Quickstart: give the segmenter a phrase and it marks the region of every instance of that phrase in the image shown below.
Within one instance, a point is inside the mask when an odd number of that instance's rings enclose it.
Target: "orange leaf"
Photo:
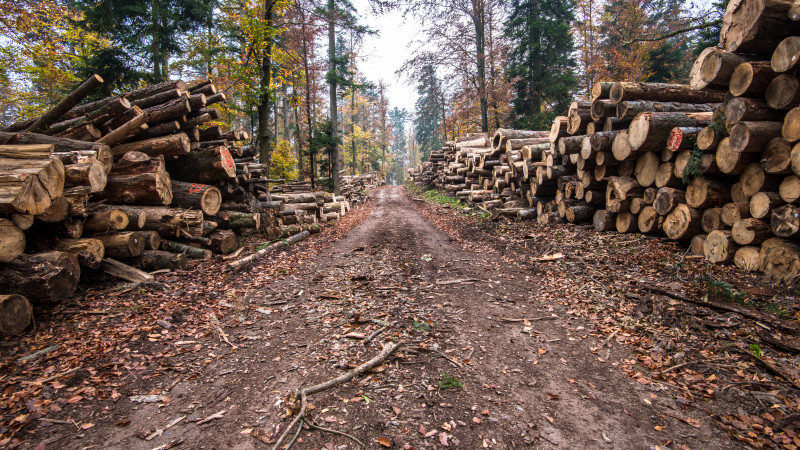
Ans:
[[[381,438],[376,439],[376,442],[381,445],[388,448],[389,447],[391,447],[391,441],[387,438],[383,437],[379,437]]]

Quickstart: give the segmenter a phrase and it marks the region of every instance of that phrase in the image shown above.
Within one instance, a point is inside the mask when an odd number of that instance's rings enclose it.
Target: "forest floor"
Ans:
[[[267,448],[289,423],[287,394],[345,373],[379,353],[390,341],[403,343],[380,367],[351,381],[310,396],[308,417],[320,426],[348,433],[372,448],[714,448],[796,446],[800,385],[795,374],[798,332],[796,287],[774,285],[762,277],[706,265],[673,243],[645,236],[598,233],[589,228],[563,225],[545,228],[466,215],[459,208],[426,201],[401,187],[383,187],[339,223],[285,251],[239,271],[225,272],[217,262],[204,262],[189,270],[157,276],[158,283],[134,287],[85,290],[70,303],[40,316],[34,332],[0,343],[2,446],[33,448]],[[297,436],[296,448],[356,448],[351,439],[307,427]]]

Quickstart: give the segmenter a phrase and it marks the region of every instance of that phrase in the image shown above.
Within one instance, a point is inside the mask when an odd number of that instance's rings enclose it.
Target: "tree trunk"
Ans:
[[[710,207],[721,206],[731,201],[730,190],[728,185],[719,181],[700,177],[696,177],[686,189],[686,202],[691,208],[706,209]]]
[[[622,211],[617,215],[615,223],[616,229],[619,233],[625,233],[634,232],[638,231],[638,217],[634,215],[628,211]]]
[[[209,236],[211,240],[211,249],[217,253],[226,254],[231,253],[239,248],[238,238],[233,230],[217,230],[212,233]]]
[[[108,208],[103,210],[93,212],[84,220],[83,229],[86,232],[108,232],[114,230],[123,230],[127,228],[130,222],[129,217],[125,212],[119,209],[112,208]],[[144,217],[140,212],[136,217],[135,228],[141,228],[140,224],[144,221]]]
[[[113,258],[131,258],[139,255],[144,251],[145,241],[139,233],[135,232],[123,232],[109,235],[97,235],[93,237],[102,242],[105,248],[105,256]]]
[[[174,253],[184,253],[188,258],[197,259],[211,259],[213,253],[209,250],[199,248],[176,242],[167,240],[162,240],[162,248],[167,251]]]
[[[172,193],[170,179],[165,167],[163,156],[153,158],[141,152],[129,152],[115,164],[111,172],[108,176],[108,181],[105,190],[101,193],[101,197],[113,203],[132,204],[169,205],[172,201]]]
[[[42,306],[50,306],[58,304],[73,294],[80,278],[80,269],[77,257],[72,254],[57,251],[30,255],[24,254],[12,261],[0,266],[0,292],[14,292],[25,296],[33,305]]]
[[[623,101],[616,105],[616,116],[621,119],[633,119],[639,114],[645,112],[712,112],[721,104],[717,103],[690,103],[668,102],[649,101],[639,100],[633,100],[631,101]]]
[[[236,176],[236,171],[235,164],[231,155],[227,148],[222,146],[210,148],[201,150],[193,151],[187,155],[167,163],[168,170],[171,176],[180,181],[204,183],[227,180]]]
[[[135,151],[144,153],[152,157],[156,157],[163,155],[165,159],[169,159],[188,154],[191,150],[189,139],[185,133],[176,134],[123,144],[112,147],[112,152],[115,158],[121,157],[126,153],[130,151]]]
[[[800,35],[800,24],[786,19],[791,6],[791,1],[781,0],[732,0],[727,6],[720,34],[720,46],[726,50],[744,54],[751,53],[769,57],[784,38],[794,35]]]
[[[623,101],[638,100],[646,100],[664,102],[699,103],[721,103],[724,99],[724,93],[719,92],[701,91],[692,90],[691,86],[685,85],[661,83],[646,83],[616,82],[610,92],[610,98],[613,103],[618,104]]]
[[[21,334],[30,324],[33,319],[33,311],[30,303],[24,296],[12,294],[10,295],[0,295],[0,335],[5,336],[15,336]]]
[[[229,229],[233,230],[250,229],[261,229],[260,217],[259,214],[247,213],[242,213],[230,211],[219,211],[214,219],[220,229]]]
[[[126,264],[111,258],[105,258],[100,265],[104,272],[108,274],[134,283],[151,282],[155,279],[152,276]]]
[[[793,161],[792,154],[793,150],[791,144],[782,138],[774,138],[768,143],[766,148],[761,156],[761,165],[766,174],[787,174],[792,172]],[[800,148],[797,150],[798,168],[800,168]]]
[[[606,210],[597,210],[593,217],[593,224],[594,228],[598,231],[608,231],[616,229],[616,220],[617,214]]]
[[[138,269],[149,272],[160,270],[174,270],[187,268],[188,263],[188,259],[186,255],[181,253],[176,253],[158,250],[147,250],[137,257],[126,260],[125,262]]]
[[[107,174],[103,165],[99,160],[89,160],[81,163],[71,164],[65,166],[65,187],[69,188],[79,186],[85,186],[89,187],[91,193],[101,192],[105,187],[107,183]]]
[[[104,257],[105,253],[105,246],[101,240],[93,238],[81,238],[79,239],[61,239],[57,245],[56,250],[63,252],[71,253],[76,255],[81,266],[87,267],[95,269],[99,268],[100,262]]]
[[[746,218],[736,221],[732,228],[732,234],[734,241],[740,245],[759,245],[771,237],[771,233],[770,224],[758,219],[752,218]]]
[[[793,203],[800,198],[800,179],[799,177],[791,175],[784,178],[779,187],[778,191],[781,198],[787,203]]]
[[[702,214],[701,221],[701,227],[705,233],[709,233],[714,230],[725,229],[725,224],[723,223],[721,218],[722,214],[722,208],[718,207],[712,207],[704,210]]]
[[[222,203],[222,195],[219,189],[213,186],[203,184],[180,182],[182,181],[172,181],[173,200],[172,205],[181,207],[192,208],[197,208],[203,211],[207,216],[215,216],[219,210]]]
[[[636,116],[630,126],[628,139],[632,150],[636,152],[651,151],[661,152],[665,146],[671,131],[675,127],[696,127],[706,125],[711,121],[711,112],[692,113],[670,112],[654,113],[642,113]]]
[[[729,87],[731,94],[737,97],[752,98],[759,98],[763,97],[771,81],[780,74],[773,70],[768,61],[752,61],[740,64],[735,70],[731,78],[731,82]]]

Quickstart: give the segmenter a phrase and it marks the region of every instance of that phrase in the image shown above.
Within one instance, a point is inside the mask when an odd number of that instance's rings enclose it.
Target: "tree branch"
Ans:
[[[684,28],[679,29],[661,36],[650,38],[636,38],[629,41],[624,42],[624,45],[630,45],[637,42],[650,42],[659,41],[673,37],[687,32],[699,30],[722,24],[723,20],[722,18],[713,21],[705,22],[700,24]]]

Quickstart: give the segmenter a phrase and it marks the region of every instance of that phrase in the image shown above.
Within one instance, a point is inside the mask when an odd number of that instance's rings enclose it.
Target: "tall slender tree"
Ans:
[[[432,65],[427,65],[422,68],[417,86],[418,98],[415,105],[414,125],[416,134],[416,142],[419,146],[419,151],[423,160],[427,158],[432,150],[440,148],[443,144],[441,115],[442,105],[441,84],[437,77],[435,69]]]
[[[505,25],[505,34],[514,43],[509,54],[508,67],[508,76],[513,79],[516,97],[513,101],[513,119],[515,126],[538,129],[544,128],[558,112],[565,110],[571,98],[571,92],[577,84],[573,71],[576,65],[572,55],[575,49],[570,30],[571,25],[575,20],[573,3],[569,0],[512,0],[510,15]]]

